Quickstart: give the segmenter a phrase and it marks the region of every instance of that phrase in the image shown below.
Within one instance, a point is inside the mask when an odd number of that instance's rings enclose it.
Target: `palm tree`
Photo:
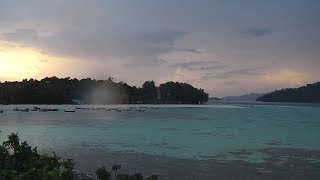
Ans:
[[[116,175],[118,170],[122,169],[121,168],[121,165],[117,164],[115,164],[112,166],[112,170],[113,170],[115,174],[115,179],[117,176]]]
[[[105,167],[100,167],[102,168],[99,168],[96,170],[96,174],[99,180],[111,180],[111,176],[109,172],[107,171]]]

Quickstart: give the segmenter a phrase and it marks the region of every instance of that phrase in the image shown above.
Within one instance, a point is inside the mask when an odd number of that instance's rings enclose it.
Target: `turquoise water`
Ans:
[[[142,112],[133,110],[120,112],[100,110],[78,110],[74,113],[65,113],[62,109],[73,109],[75,106],[50,106],[61,109],[57,112],[21,112],[13,111],[14,106],[1,106],[5,111],[0,114],[0,140],[4,141],[8,134],[18,132],[22,140],[27,140],[30,144],[38,146],[42,150],[56,150],[77,149],[84,153],[99,151],[131,153],[140,153],[186,159],[199,159],[203,160],[216,157],[220,154],[245,150],[254,152],[259,149],[270,148],[294,148],[310,150],[320,150],[320,107],[302,106],[260,105],[240,104],[218,105],[186,106],[172,105],[146,106],[150,108],[141,108],[134,106],[138,109],[146,109]],[[250,157],[246,157],[248,161],[259,161],[262,155],[257,152]],[[98,106],[107,108],[114,107],[125,109],[132,106]],[[19,108],[32,107],[34,106],[18,106]],[[229,158],[234,158],[231,154]]]

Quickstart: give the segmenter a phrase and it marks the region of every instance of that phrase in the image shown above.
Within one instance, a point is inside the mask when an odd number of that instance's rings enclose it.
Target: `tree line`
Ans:
[[[268,102],[290,102],[311,103],[320,103],[320,82],[316,82],[318,83],[308,84],[306,84],[308,85],[297,88],[290,88],[279,90],[274,91],[257,98],[257,101]]]
[[[97,80],[88,78],[79,80],[68,78],[47,77],[41,80],[32,79],[12,82],[6,82],[0,83],[0,104],[70,104],[74,103],[95,104],[135,104],[139,103],[148,104],[160,103],[163,104],[170,103],[193,104],[204,103],[208,101],[208,94],[202,89],[195,88],[189,84],[176,82],[169,82],[161,84],[157,87],[153,81],[147,81],[140,87],[131,86],[124,82],[115,82],[111,77],[106,80]]]

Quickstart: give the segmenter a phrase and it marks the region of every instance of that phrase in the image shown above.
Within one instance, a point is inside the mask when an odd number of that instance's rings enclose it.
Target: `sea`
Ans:
[[[209,179],[253,179],[280,179],[297,179],[320,180],[320,104],[268,103],[228,102],[210,102],[204,105],[1,105],[0,122],[0,142],[4,142],[10,133],[18,133],[21,141],[27,141],[31,146],[36,146],[41,153],[55,153],[64,158],[71,158],[75,160],[77,170],[94,175],[96,168],[103,166],[110,167],[114,164],[122,164],[119,172],[128,173],[140,172],[146,176],[153,174],[159,175],[159,179]],[[42,109],[56,109],[56,111],[31,111],[34,107]],[[22,109],[29,109],[29,111],[19,111]]]

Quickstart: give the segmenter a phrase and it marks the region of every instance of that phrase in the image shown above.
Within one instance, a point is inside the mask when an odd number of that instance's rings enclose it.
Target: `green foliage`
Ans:
[[[19,139],[18,134],[12,134],[8,136],[8,140],[4,142],[0,147],[0,180],[4,179],[7,180],[20,180],[24,179],[45,180],[71,180],[73,177],[73,169],[75,164],[72,159],[63,160],[53,152],[53,155],[51,156],[47,154],[41,155],[37,153],[37,148],[33,148],[26,142],[20,142]],[[117,164],[114,164],[111,169],[115,172],[115,176],[119,180],[143,180],[143,177],[141,173],[137,173],[132,175],[122,174],[117,175],[117,171],[121,170],[121,165]],[[111,173],[107,171],[105,167],[101,167],[96,170],[96,176],[101,180],[111,180]],[[147,180],[157,180],[159,176],[153,175],[149,177],[148,176]]]
[[[143,180],[143,177],[141,173],[137,173],[133,175],[124,174],[120,174],[117,176],[117,180]]]
[[[130,86],[123,82],[114,82],[112,78],[105,80],[93,80],[89,78],[80,80],[76,79],[51,77],[49,78],[45,78],[39,81],[34,79],[24,80],[21,82],[8,82],[0,83],[0,103],[17,104],[71,104],[73,99],[78,99],[88,104],[118,104],[129,103],[133,104],[140,103],[190,103],[194,104],[203,103],[208,101],[208,94],[202,89],[197,89],[186,83],[169,82],[156,87],[154,81],[146,81],[141,88],[137,88],[134,86]]]
[[[155,85],[154,81],[147,81],[142,85],[141,92],[141,99],[142,103],[153,103],[157,102],[157,89]]]
[[[100,167],[102,168],[98,168],[96,171],[96,174],[99,179],[100,180],[111,180],[111,173],[108,172],[105,167]]]
[[[53,152],[53,155],[51,156],[47,154],[41,155],[37,153],[37,147],[33,148],[26,142],[20,142],[19,139],[18,134],[12,134],[8,136],[8,140],[4,142],[0,147],[0,180],[4,179],[9,180],[20,180],[24,179],[45,180],[71,180],[73,177],[73,169],[75,165],[72,159],[63,160]],[[143,180],[143,177],[141,173],[137,173],[133,175],[121,174],[117,175],[117,171],[121,169],[121,165],[117,164],[114,164],[111,169],[115,172],[115,177],[119,180]],[[101,167],[96,170],[96,176],[101,180],[111,180],[111,173],[107,171],[105,167]],[[158,176],[157,175],[153,175],[147,178],[149,180],[157,180]]]
[[[257,101],[268,102],[293,102],[312,103],[319,103],[320,101],[320,82],[316,82],[318,83],[310,84],[297,88],[289,88],[275,91],[262,96],[258,98],[257,97]]]
[[[126,174],[119,174],[118,173],[117,180],[130,180],[130,175]]]
[[[130,180],[143,180],[143,177],[141,173],[137,173],[133,175],[131,175]]]
[[[176,103],[193,104],[204,103],[208,101],[208,94],[203,91],[205,90],[195,88],[190,85],[185,83],[172,82],[168,82],[159,86],[160,100],[161,103]]]
[[[157,180],[158,178],[158,176],[153,174],[154,175],[152,175],[148,177],[147,176],[147,180]]]
[[[0,179],[34,179],[57,180],[67,180],[72,179],[73,175],[72,171],[75,163],[70,159],[63,161],[54,152],[52,157],[47,154],[41,155],[37,153],[37,148],[33,148],[29,146],[27,142],[20,142],[17,134],[12,134],[8,136],[8,140],[4,142],[2,146],[0,146]]]
[[[115,164],[114,164],[111,169],[114,171],[115,171],[115,176],[117,180],[143,180],[143,175],[140,173],[136,173],[132,175],[126,174],[121,173],[117,175],[117,173],[116,172],[121,169],[121,165]],[[96,174],[99,180],[110,180],[112,179],[111,175],[112,174],[108,172],[105,167],[101,167],[96,170]],[[157,180],[158,178],[158,176],[156,175],[152,175],[148,177],[147,180]]]

